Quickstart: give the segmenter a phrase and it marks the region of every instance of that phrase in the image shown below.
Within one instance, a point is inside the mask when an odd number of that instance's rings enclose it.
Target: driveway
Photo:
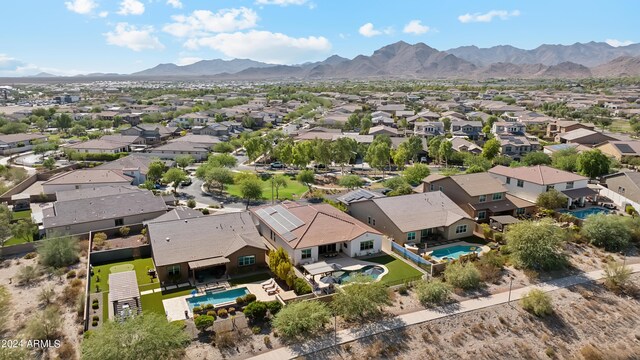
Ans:
[[[194,199],[198,203],[217,206],[222,205],[226,208],[243,209],[247,206],[241,202],[230,201],[228,198],[208,194],[202,191],[203,181],[192,176],[192,184],[185,187],[180,186],[178,189],[178,198],[182,200],[185,199]]]

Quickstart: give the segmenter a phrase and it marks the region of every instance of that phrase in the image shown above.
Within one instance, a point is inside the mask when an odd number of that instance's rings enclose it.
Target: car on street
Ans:
[[[184,186],[188,186],[192,184],[192,179],[190,178],[186,180],[182,182],[181,181],[181,186],[186,187]]]
[[[279,162],[274,162],[270,164],[270,168],[273,169],[284,169],[285,167],[285,165],[283,163]]]

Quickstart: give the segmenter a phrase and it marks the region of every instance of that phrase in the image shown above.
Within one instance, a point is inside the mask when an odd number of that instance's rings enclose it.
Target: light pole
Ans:
[[[334,309],[334,345],[337,349],[337,313]]]
[[[508,293],[508,305],[510,305],[511,298],[512,286],[513,281],[513,277],[510,276],[509,295]]]

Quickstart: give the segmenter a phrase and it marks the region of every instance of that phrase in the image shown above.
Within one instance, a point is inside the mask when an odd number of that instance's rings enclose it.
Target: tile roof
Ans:
[[[81,169],[79,170],[75,170],[57,175],[44,182],[43,185],[59,185],[82,184],[119,183],[123,185],[128,185],[132,183],[132,178],[123,174],[121,171],[106,169]]]
[[[588,178],[569,172],[542,165],[523,167],[519,167],[513,168],[499,165],[487,171],[491,173],[525,181],[541,185],[550,185],[565,182],[588,180]]]

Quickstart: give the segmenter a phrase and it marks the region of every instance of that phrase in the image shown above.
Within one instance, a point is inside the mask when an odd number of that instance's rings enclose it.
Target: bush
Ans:
[[[419,300],[424,306],[440,305],[448,301],[450,297],[451,291],[451,287],[447,284],[437,279],[432,279],[428,281],[422,281],[417,284],[416,289],[416,293]]]
[[[307,335],[315,333],[324,328],[325,324],[329,322],[331,316],[331,312],[325,304],[318,301],[303,301],[299,302],[294,302],[283,308],[274,318],[272,323],[277,332],[283,336],[289,338],[303,337]]]
[[[521,300],[521,305],[523,309],[539,317],[550,315],[553,311],[552,302],[550,296],[541,290],[537,289],[533,289],[524,296]]]
[[[209,209],[205,208],[201,209],[202,214],[205,215],[209,215],[210,213]]]
[[[266,303],[267,308],[269,312],[272,316],[277,314],[282,308],[282,304],[279,301],[275,300],[277,301],[271,301]]]
[[[245,307],[243,312],[246,316],[254,321],[261,321],[265,318],[268,308],[264,302],[256,301],[251,303]]]
[[[98,326],[98,321],[92,321],[92,326],[94,327]]]
[[[312,290],[310,286],[307,282],[307,281],[301,278],[296,278],[293,285],[294,291],[297,295],[302,295],[306,294],[311,293]]]
[[[259,335],[262,330],[263,329],[259,326],[256,326],[252,327],[252,333],[255,335]]]
[[[257,298],[255,294],[248,294],[244,296],[244,303],[251,303],[255,301],[256,301]]]
[[[236,311],[236,308],[234,307],[229,307],[228,310],[229,315],[233,315],[231,316],[235,315]]]
[[[632,273],[631,269],[623,264],[618,262],[609,262],[604,270],[605,276],[604,284],[608,289],[617,293],[623,292],[629,285],[629,281]]]
[[[94,302],[93,304],[92,302],[92,309],[96,310],[97,309],[99,308],[99,304],[98,302]]]
[[[187,201],[187,206],[192,209],[196,207],[196,201],[194,199],[190,199],[188,200]]]
[[[92,320],[97,321],[99,321],[99,316],[98,315],[94,315],[92,318]]]
[[[266,347],[270,348],[272,344],[271,341],[270,337],[267,335],[266,335],[263,340]]]
[[[40,276],[40,272],[36,267],[32,266],[23,266],[17,273],[17,279],[19,284],[28,285],[37,280]]]
[[[194,319],[194,321],[195,325],[198,330],[203,331],[204,331],[212,326],[215,320],[215,318],[211,316],[207,315],[201,315]]]
[[[486,282],[496,283],[500,280],[502,271],[504,264],[504,259],[500,256],[494,251],[490,251],[482,256],[479,261],[475,263],[476,268],[480,271],[481,279]]]
[[[207,304],[203,306],[204,310],[210,310],[214,308],[214,305],[212,304]]]
[[[195,306],[192,310],[194,314],[198,313],[198,314],[202,312],[203,311],[202,307],[198,306]]]
[[[27,253],[24,257],[24,259],[32,259],[36,257],[37,255],[37,253],[35,252],[31,252]]]
[[[82,284],[83,283],[82,280],[78,279],[74,279],[70,281],[70,285],[73,287],[80,287]]]
[[[76,357],[76,351],[72,343],[67,341],[63,341],[59,348],[57,350],[58,358],[61,359],[75,359]],[[95,326],[98,324],[94,325]]]
[[[397,290],[397,292],[401,295],[405,296],[408,295],[408,286],[403,284]]]
[[[40,257],[39,262],[46,266],[56,268],[62,268],[76,263],[79,259],[78,248],[78,240],[69,236],[65,236],[46,241],[42,241],[38,243],[37,251]]]
[[[475,289],[479,287],[481,283],[481,277],[480,273],[476,268],[473,263],[469,262],[467,263],[455,262],[447,265],[444,274],[445,280],[454,287],[466,290]]]
[[[71,271],[67,272],[66,277],[68,279],[75,278],[76,276],[76,271],[74,270],[69,270]]]
[[[225,332],[221,333],[217,333],[214,341],[216,345],[220,348],[232,348],[234,345],[234,341],[230,333],[231,332]]]
[[[98,232],[93,235],[93,240],[94,246],[100,247],[104,245],[105,242],[108,238],[107,234],[103,232]]]
[[[236,300],[236,304],[240,305],[244,304],[244,297],[237,297]]]
[[[214,320],[217,316],[216,312],[213,310],[209,311],[207,311],[206,314],[208,316],[210,316],[214,318]]]
[[[631,232],[627,226],[627,220],[622,217],[613,215],[596,214],[588,217],[584,222],[581,230],[581,234],[590,240],[591,244],[603,248],[608,251],[618,251],[626,248],[631,239]]]
[[[126,237],[130,232],[130,228],[126,226],[122,226],[124,227],[120,227],[119,232],[121,236]]]
[[[225,309],[219,309],[217,313],[219,317],[226,317],[228,314],[227,310]]]

